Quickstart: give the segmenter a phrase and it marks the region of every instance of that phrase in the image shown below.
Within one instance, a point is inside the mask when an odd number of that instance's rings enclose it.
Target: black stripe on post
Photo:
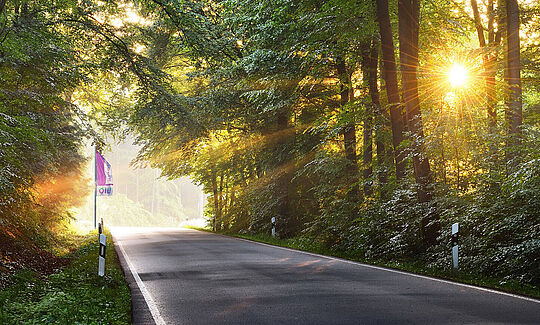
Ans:
[[[459,236],[459,232],[452,234],[452,247],[458,245]]]
[[[99,249],[99,256],[105,258],[106,254],[106,245],[105,245],[101,243],[100,242]]]

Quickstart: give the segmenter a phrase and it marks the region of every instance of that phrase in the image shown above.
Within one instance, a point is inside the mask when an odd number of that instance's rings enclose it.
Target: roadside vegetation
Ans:
[[[172,178],[188,175],[203,185],[208,196],[207,217],[214,230],[248,235],[269,234],[273,216],[281,239],[302,238],[318,247],[362,260],[411,264],[443,274],[452,273],[451,225],[460,223],[460,272],[474,277],[493,278],[500,285],[540,288],[540,136],[539,3],[513,0],[491,1],[283,1],[279,2],[234,0],[221,2],[207,1],[138,1],[140,14],[151,12],[154,23],[130,34],[142,45],[140,54],[166,75],[161,88],[144,86],[135,106],[100,112],[106,122],[122,115],[142,148],[137,161],[162,169],[162,175]]]
[[[80,206],[93,190],[84,172],[87,161],[83,152],[86,143],[103,144],[94,123],[87,115],[81,99],[75,95],[79,90],[90,96],[91,92],[81,90],[93,84],[93,79],[114,71],[116,59],[113,53],[99,43],[98,35],[99,23],[88,18],[98,11],[111,15],[116,11],[115,6],[105,3],[97,4],[75,1],[23,0],[19,1],[0,1],[0,323],[5,324],[80,324],[129,323],[130,295],[111,245],[109,249],[107,276],[103,279],[97,279],[97,237],[96,233],[80,238],[71,229],[74,218],[72,207]]]
[[[70,236],[72,251],[63,257],[67,261],[66,266],[46,276],[27,269],[20,269],[7,279],[7,286],[0,291],[0,323],[6,324],[130,324],[131,310],[131,301],[130,292],[115,252],[110,233],[106,232],[108,238],[107,247],[105,276],[102,278],[97,276],[98,258],[97,232],[94,231],[84,236]]]
[[[540,3],[528,0],[447,1],[345,0],[317,1],[190,0],[86,1],[0,1],[0,280],[28,266],[42,274],[52,274],[66,262],[60,259],[46,267],[41,266],[57,239],[56,234],[65,232],[74,216],[69,211],[93,191],[82,171],[86,160],[80,149],[89,141],[101,151],[107,150],[103,134],[117,141],[131,134],[141,149],[133,164],[160,169],[164,178],[190,177],[203,187],[209,199],[205,211],[213,230],[246,235],[270,234],[271,220],[275,216],[279,239],[311,243],[310,247],[378,263],[411,265],[442,274],[452,274],[450,230],[453,223],[460,223],[460,272],[465,276],[495,279],[498,285],[540,289],[540,54]],[[161,196],[159,187],[151,186],[152,198]],[[141,213],[139,205],[125,210]]]

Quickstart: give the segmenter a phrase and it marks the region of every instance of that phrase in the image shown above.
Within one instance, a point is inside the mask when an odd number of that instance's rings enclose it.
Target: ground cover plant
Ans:
[[[108,237],[105,276],[102,278],[97,276],[98,256],[97,232],[93,231],[87,235],[77,239],[76,249],[68,255],[69,264],[52,274],[42,277],[38,274],[30,270],[19,270],[10,277],[10,284],[0,291],[0,323],[6,324],[130,324],[131,310],[131,301],[129,287],[124,279],[124,275],[115,252],[113,243],[110,233],[106,232]]]

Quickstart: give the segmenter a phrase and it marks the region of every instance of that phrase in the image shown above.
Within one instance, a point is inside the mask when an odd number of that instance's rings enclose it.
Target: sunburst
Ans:
[[[450,66],[447,72],[447,78],[449,83],[452,88],[465,88],[468,86],[468,82],[470,78],[468,69],[463,64],[455,63],[451,66]]]

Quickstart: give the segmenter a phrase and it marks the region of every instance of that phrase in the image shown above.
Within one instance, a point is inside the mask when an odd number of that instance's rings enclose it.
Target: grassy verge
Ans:
[[[98,257],[97,231],[95,231],[78,239],[78,247],[71,257],[71,263],[60,271],[50,275],[45,279],[41,279],[34,273],[27,271],[20,271],[12,277],[12,284],[0,292],[0,324],[129,324],[131,303],[130,292],[117,258],[110,233],[106,232],[107,238],[106,269],[104,278],[97,277]]]
[[[418,274],[484,287],[540,299],[540,288],[521,284],[516,281],[507,281],[503,282],[501,279],[459,270],[444,270],[427,267],[424,263],[417,261],[392,261],[370,260],[342,252],[334,251],[325,248],[306,238],[296,238],[284,239],[274,238],[269,235],[263,234],[240,234],[220,231],[219,234],[265,243],[277,246],[290,248],[355,261]],[[190,227],[193,229],[210,232],[211,230],[203,228]]]

